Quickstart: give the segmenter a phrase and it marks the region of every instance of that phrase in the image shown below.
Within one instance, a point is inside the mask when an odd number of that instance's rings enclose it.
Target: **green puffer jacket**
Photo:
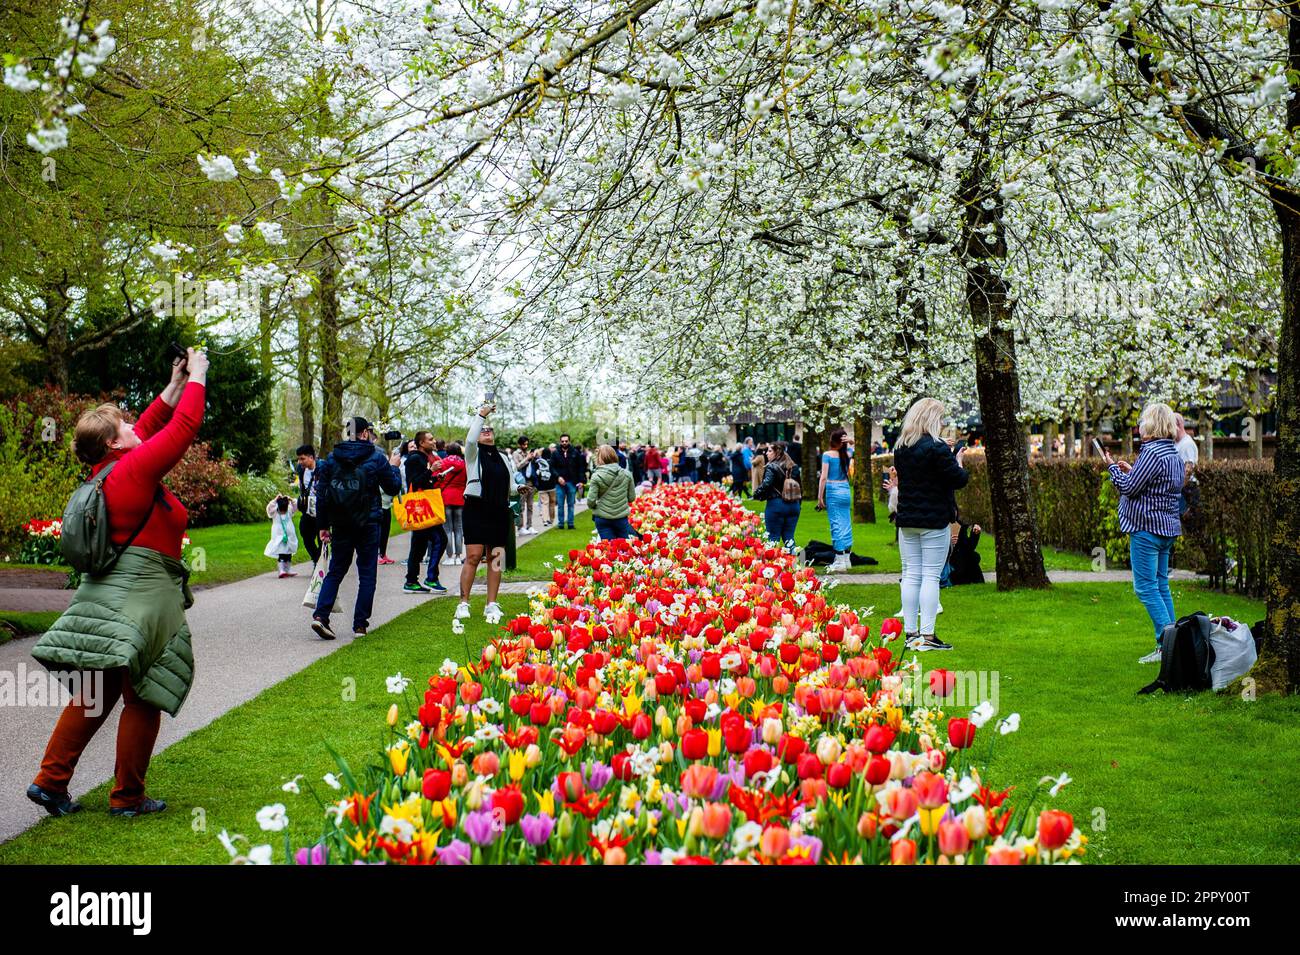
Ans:
[[[598,467],[592,474],[587,486],[587,503],[594,516],[610,519],[627,517],[630,511],[629,505],[635,498],[635,489],[631,473],[614,462]]]
[[[70,607],[39,640],[32,650],[32,656],[50,670],[105,670],[127,667],[134,690],[141,699],[175,717],[192,686],[194,667],[191,640],[184,611],[194,603],[182,562],[151,549],[129,546],[111,572],[99,577],[84,576]]]

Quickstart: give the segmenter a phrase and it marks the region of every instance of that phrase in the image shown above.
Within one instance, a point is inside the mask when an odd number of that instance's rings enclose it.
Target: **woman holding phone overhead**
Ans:
[[[204,352],[189,348],[182,360],[174,358],[170,383],[132,425],[116,404],[103,404],[80,415],[72,446],[77,457],[101,483],[111,543],[120,556],[104,573],[85,574],[69,608],[31,650],[34,657],[51,671],[80,670],[82,691],[64,709],[50,737],[38,774],[27,790],[28,798],[54,816],[63,816],[82,809],[69,795],[69,784],[81,754],[121,698],[123,705],[116,740],[115,783],[109,797],[110,816],[130,817],[161,812],[167,804],[145,796],[145,777],[164,710],[175,717],[188,695],[195,671],[185,611],[193,603],[180,553],[189,514],[162,481],[192,445],[203,418],[208,360]]]
[[[491,401],[495,394],[488,392],[489,398],[472,417],[464,446],[466,480],[464,492],[463,531],[466,557],[460,577],[460,601],[455,612],[455,619],[467,619],[471,615],[469,597],[478,565],[487,557],[487,601],[483,618],[489,623],[499,623],[502,612],[496,600],[505,560],[505,550],[509,538],[515,531],[513,515],[510,508],[510,497],[517,493],[513,464],[510,458],[496,446],[494,428],[486,419],[495,409]]]
[[[1161,660],[1161,639],[1164,628],[1177,620],[1168,580],[1170,554],[1181,529],[1179,509],[1185,474],[1184,467],[1175,445],[1177,426],[1173,410],[1164,403],[1151,403],[1143,410],[1139,422],[1141,445],[1136,462],[1116,460],[1097,443],[1098,449],[1108,468],[1111,480],[1120,494],[1118,513],[1121,531],[1130,535],[1130,559],[1135,594],[1148,612],[1154,628],[1156,649],[1139,659],[1138,663],[1155,663]]]

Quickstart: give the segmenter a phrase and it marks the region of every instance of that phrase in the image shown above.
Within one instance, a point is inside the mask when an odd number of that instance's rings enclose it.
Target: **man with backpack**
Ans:
[[[364,417],[348,419],[346,430],[352,437],[338,444],[318,466],[315,478],[318,520],[321,527],[321,540],[331,545],[330,566],[318,595],[311,628],[321,639],[336,639],[328,622],[340,585],[356,554],[359,584],[353,619],[353,636],[363,636],[367,631],[375,592],[382,512],[380,492],[395,495],[401,492],[400,456],[396,451],[388,458],[375,446],[372,426]]]
[[[543,528],[551,527],[555,522],[557,511],[556,493],[557,479],[552,460],[554,446],[542,448],[540,455],[533,460],[531,470],[527,476],[537,491],[538,506],[543,522]]]

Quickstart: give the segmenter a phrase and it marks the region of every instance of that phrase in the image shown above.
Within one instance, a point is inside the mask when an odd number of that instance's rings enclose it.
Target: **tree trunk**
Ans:
[[[1065,457],[1071,459],[1075,457],[1076,424],[1074,420],[1070,419],[1067,424],[1065,432],[1064,451]]]
[[[1007,256],[1003,219],[1003,204],[998,189],[986,180],[984,159],[974,160],[962,184],[961,197],[966,207],[961,237],[966,274],[966,298],[977,334],[974,343],[977,391],[987,443],[987,462],[996,556],[997,590],[1050,587],[1043,562],[1029,490],[1028,461],[1025,432],[1018,419],[1021,404],[1012,315],[1014,305],[1008,298],[1006,284],[1000,269]]]
[[[65,393],[69,390],[71,350],[68,321],[69,304],[66,280],[62,282],[51,282],[46,285],[44,298],[46,335],[44,343],[47,362],[47,380],[59,391]]]
[[[336,282],[337,264],[334,249],[326,242],[324,257],[319,269],[320,283],[320,313],[321,369],[323,400],[320,449],[325,455],[342,436],[343,424],[342,400],[343,388],[338,352],[339,344],[339,314]]]
[[[1275,187],[1271,195],[1282,239],[1282,312],[1277,361],[1278,380],[1274,395],[1277,420],[1277,440],[1274,464],[1274,520],[1270,547],[1265,656],[1281,661],[1288,693],[1300,690],[1300,213],[1291,189]],[[1292,7],[1282,7],[1288,21],[1288,70],[1300,69],[1300,17]],[[1294,95],[1287,104],[1287,128],[1293,133],[1300,128],[1300,103]]]
[[[869,416],[864,418],[859,416],[854,418],[854,433],[856,448],[854,465],[853,498],[853,508],[855,521],[871,523],[876,523],[873,492],[875,481],[872,457],[870,453],[872,422]]]
[[[315,417],[314,398],[315,384],[311,373],[312,329],[307,310],[300,307],[297,311],[298,323],[297,360],[296,366],[301,424],[301,443],[315,446]]]
[[[821,445],[824,439],[824,432],[805,424],[801,452],[800,464],[804,499],[816,501],[820,476],[820,462]]]
[[[1198,426],[1202,439],[1200,451],[1200,457],[1207,461],[1212,461],[1214,457],[1214,421],[1208,412],[1202,411],[1198,422]]]

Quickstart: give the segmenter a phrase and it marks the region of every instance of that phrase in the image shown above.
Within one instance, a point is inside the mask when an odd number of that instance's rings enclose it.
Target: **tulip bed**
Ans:
[[[1044,807],[1067,778],[1042,780],[1013,799],[988,785],[982,774],[997,736],[1016,729],[1015,715],[995,724],[987,702],[962,717],[944,712],[955,677],[938,668],[923,675],[916,658],[903,650],[898,620],[885,620],[874,636],[864,612],[831,603],[816,574],[761,538],[758,517],[716,487],[670,484],[637,499],[631,516],[641,540],[591,543],[531,595],[529,613],[510,620],[471,663],[446,662],[418,693],[400,676],[388,682],[403,701],[390,707],[384,748],[372,765],[355,772],[342,760],[322,792],[323,824],[310,835],[291,829],[282,805],[267,806],[257,816],[263,830],[282,832],[285,856],[300,863],[526,863],[1009,864],[1076,862],[1087,844],[1068,813]],[[266,861],[269,845],[242,851],[221,834],[237,860]]]

